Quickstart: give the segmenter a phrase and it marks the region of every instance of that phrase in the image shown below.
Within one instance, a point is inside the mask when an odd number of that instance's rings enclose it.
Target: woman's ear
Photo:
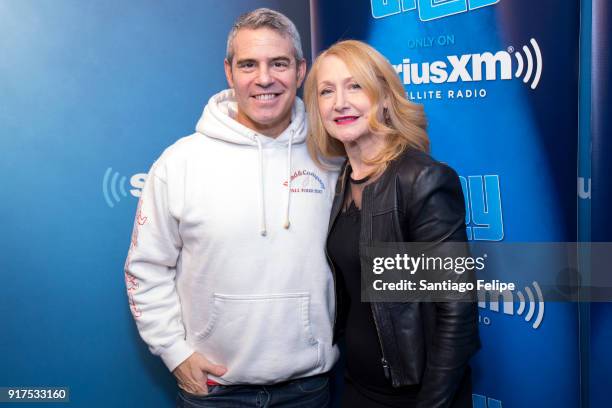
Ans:
[[[388,94],[385,94],[382,100],[382,103],[383,109],[387,110],[389,106],[389,99]]]
[[[388,107],[389,107],[389,99],[388,95],[385,95],[382,100],[381,107],[382,105],[382,113],[383,119],[386,124],[389,124],[391,120]]]

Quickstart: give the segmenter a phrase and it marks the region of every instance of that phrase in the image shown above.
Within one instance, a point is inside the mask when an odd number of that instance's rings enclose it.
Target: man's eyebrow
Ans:
[[[239,65],[247,63],[255,63],[257,62],[253,59],[252,59],[246,58],[248,59],[244,59],[236,60],[236,64]]]
[[[291,58],[287,56],[279,56],[268,59],[268,61],[272,62],[276,62],[280,61],[285,62],[291,62]],[[239,65],[247,63],[250,63],[257,64],[257,60],[253,58],[246,58],[242,59],[236,60],[236,64]]]

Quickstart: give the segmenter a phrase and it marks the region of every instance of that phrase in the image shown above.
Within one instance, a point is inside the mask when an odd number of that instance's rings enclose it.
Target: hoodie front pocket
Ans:
[[[212,361],[226,366],[229,371],[221,378],[230,383],[242,383],[261,384],[277,382],[306,375],[319,364],[319,343],[313,336],[310,319],[310,298],[308,293],[294,293],[273,295],[237,295],[213,294],[213,306],[206,329],[196,334],[197,342],[196,348]]]

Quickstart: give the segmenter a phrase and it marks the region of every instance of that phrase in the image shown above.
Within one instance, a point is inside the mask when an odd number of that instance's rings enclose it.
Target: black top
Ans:
[[[390,383],[395,387],[410,386],[419,388],[417,407],[451,406],[463,377],[469,377],[467,366],[469,359],[480,347],[478,332],[478,308],[474,297],[473,302],[407,303],[376,302],[371,305],[387,363]],[[395,159],[389,162],[384,172],[374,181],[364,187],[362,193],[360,245],[369,245],[380,242],[466,242],[464,197],[457,174],[448,166],[436,161],[425,153],[408,148]],[[337,183],[329,223],[333,226],[345,206],[350,173],[350,168],[346,161]],[[335,337],[342,333],[341,319],[345,295],[337,278],[341,273],[334,273],[338,311],[334,333]],[[468,380],[465,394],[469,405],[470,386]]]
[[[409,387],[393,388],[389,380],[385,377],[382,362],[382,354],[370,304],[366,302],[361,302],[361,289],[359,249],[359,237],[361,228],[360,211],[352,201],[349,208],[338,216],[331,230],[327,244],[328,252],[338,276],[338,283],[343,283],[346,300],[345,304],[347,310],[339,311],[339,316],[346,316],[345,336],[346,350],[346,372],[347,380],[362,394],[377,402],[393,407],[404,407],[408,404],[413,403],[417,387]]]

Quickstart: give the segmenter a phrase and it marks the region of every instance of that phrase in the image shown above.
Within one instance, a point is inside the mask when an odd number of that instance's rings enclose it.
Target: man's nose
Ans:
[[[270,75],[270,71],[268,67],[264,66],[259,69],[257,79],[257,84],[262,87],[267,87],[271,85],[274,81],[273,77]]]

